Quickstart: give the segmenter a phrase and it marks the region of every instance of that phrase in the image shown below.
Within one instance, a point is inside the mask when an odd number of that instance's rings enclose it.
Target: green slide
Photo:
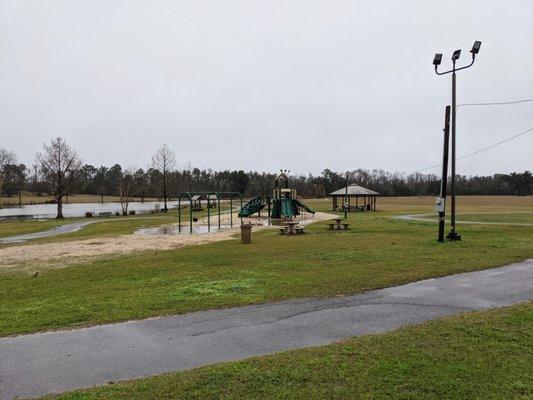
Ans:
[[[240,217],[248,217],[262,210],[265,206],[262,201],[262,200],[261,196],[256,196],[246,203],[241,209],[238,215]]]
[[[281,214],[286,217],[291,217],[295,216],[294,208],[292,199],[281,199]]]
[[[306,205],[298,200],[299,199],[295,199],[293,200],[295,204],[296,205],[301,208],[302,208],[306,211],[312,214],[315,214],[315,212],[314,210],[310,208]]]

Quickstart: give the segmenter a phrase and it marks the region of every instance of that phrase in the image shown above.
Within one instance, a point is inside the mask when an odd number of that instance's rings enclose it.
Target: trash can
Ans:
[[[247,223],[245,224],[241,224],[241,243],[244,244],[250,244],[251,242],[251,237],[252,227],[251,223]]]

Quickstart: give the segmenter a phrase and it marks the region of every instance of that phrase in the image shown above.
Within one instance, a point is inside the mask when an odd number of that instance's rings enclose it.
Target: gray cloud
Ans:
[[[191,2],[163,0],[47,0],[0,0],[0,146],[15,151],[24,162],[32,162],[42,143],[59,133],[78,150],[86,163],[146,166],[157,147],[164,142],[174,149],[181,167],[188,161],[201,168],[275,170],[282,167],[301,172],[319,172],[326,167],[333,169],[379,168],[409,172],[439,162],[444,106],[450,102],[450,77],[435,77],[431,63],[434,52],[443,51],[446,65],[453,50],[462,47],[465,62],[473,40],[484,41],[476,66],[458,74],[458,103],[533,98],[533,84],[531,40],[533,36],[533,4],[530,0],[498,2],[476,1],[429,2],[425,1],[264,1],[248,0]],[[458,117],[458,154],[468,153],[533,126],[533,102],[514,106],[460,110]],[[530,134],[459,163],[458,173],[481,174],[532,169],[533,138]]]

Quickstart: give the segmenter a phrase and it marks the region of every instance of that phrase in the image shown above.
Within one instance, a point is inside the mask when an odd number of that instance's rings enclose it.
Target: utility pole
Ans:
[[[436,205],[439,215],[438,242],[444,242],[445,218],[445,211],[447,188],[447,181],[448,159],[449,142],[450,120],[450,106],[446,106],[445,111],[444,137],[443,146],[442,175],[440,189],[440,195],[437,200]]]
[[[450,70],[443,72],[438,72],[438,67],[441,63],[442,59],[442,54],[440,53],[435,54],[433,64],[437,75],[444,75],[452,72],[452,103],[451,116],[452,146],[451,169],[451,230],[447,236],[450,241],[456,241],[461,240],[461,235],[456,232],[456,184],[456,107],[456,72],[470,67],[474,64],[475,56],[479,53],[481,42],[479,41],[475,41],[471,50],[472,59],[469,65],[457,68],[456,66],[456,62],[460,57],[461,53],[460,49],[453,52],[452,58],[453,68]]]

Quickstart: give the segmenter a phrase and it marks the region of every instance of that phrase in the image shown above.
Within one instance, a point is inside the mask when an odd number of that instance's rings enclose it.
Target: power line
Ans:
[[[474,155],[493,148],[504,143],[505,143],[518,137],[524,135],[533,131],[533,127],[505,139],[493,144],[462,156],[457,158],[457,160],[460,160]],[[442,164],[441,162],[440,164],[436,164],[431,166],[414,171],[413,173],[419,172],[435,168],[443,165]]]
[[[489,102],[469,103],[465,103],[457,105],[456,107],[457,111],[460,107],[475,106],[490,106],[509,105],[529,102],[533,102],[533,98],[529,99],[514,100],[502,102]],[[532,128],[504,140],[493,145],[487,147],[466,155],[458,158],[458,160],[463,159],[470,156],[486,150],[490,149],[515,138],[531,131],[533,128]],[[414,171],[414,173],[423,171],[441,166],[443,164],[436,164],[431,166],[421,169]]]
[[[507,105],[516,104],[520,103],[533,102],[533,98],[529,99],[515,100],[503,102],[491,102],[471,103],[465,103],[457,105],[456,108],[468,106],[488,106]]]
[[[531,128],[527,130],[512,136],[494,144],[478,150],[460,157],[457,159],[460,160],[466,158],[479,153],[493,148],[499,145],[509,141],[513,139],[533,131],[533,128]]]

